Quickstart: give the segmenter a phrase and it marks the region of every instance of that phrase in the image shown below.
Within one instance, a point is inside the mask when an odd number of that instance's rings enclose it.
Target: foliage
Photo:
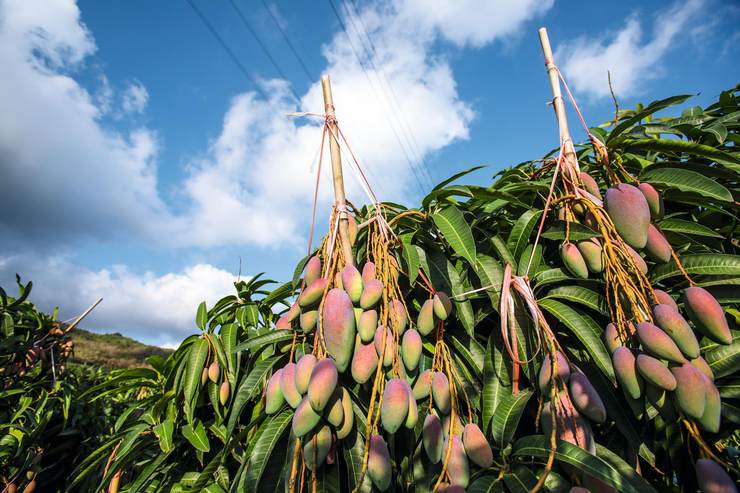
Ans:
[[[107,334],[99,334],[76,328],[72,333],[72,339],[75,345],[75,349],[71,361],[75,363],[81,363],[109,368],[126,368],[146,366],[146,360],[149,356],[156,355],[163,357],[168,355],[173,351],[159,347],[146,345],[117,333]]]

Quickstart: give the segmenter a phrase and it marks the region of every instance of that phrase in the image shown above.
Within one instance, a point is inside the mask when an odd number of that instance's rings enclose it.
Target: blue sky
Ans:
[[[229,0],[192,0],[248,73],[242,73],[187,1],[0,0],[0,166],[0,207],[0,284],[11,291],[15,272],[35,281],[34,300],[47,310],[59,305],[63,319],[74,316],[100,296],[105,299],[84,325],[103,331],[119,331],[150,343],[171,346],[193,330],[193,312],[200,299],[214,301],[228,293],[242,259],[242,276],[264,271],[277,280],[286,280],[305,250],[320,129],[314,120],[286,118],[287,111],[322,111],[318,76],[326,71],[332,76],[338,117],[379,198],[415,204],[429,186],[462,169],[479,164],[490,165],[468,179],[484,185],[502,167],[538,157],[558,143],[536,28],[547,25],[560,65],[591,125],[607,120],[613,111],[605,74],[610,69],[621,106],[626,107],[679,93],[696,93],[695,104],[704,104],[739,81],[740,4],[715,0],[672,2],[459,1],[393,0],[374,2],[332,0],[341,18],[340,24],[329,2],[232,0],[279,66],[280,76]],[[366,199],[350,173],[348,196],[358,204]],[[322,217],[330,201],[330,185],[324,180],[321,190]],[[273,15],[297,50],[307,71],[287,46]]]

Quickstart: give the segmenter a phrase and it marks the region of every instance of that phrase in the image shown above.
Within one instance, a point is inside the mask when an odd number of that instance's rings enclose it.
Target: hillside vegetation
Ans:
[[[173,350],[147,345],[118,333],[100,334],[76,328],[71,334],[71,338],[74,343],[74,351],[70,360],[74,363],[89,364],[109,369],[118,368],[130,368],[147,366],[146,359],[151,356],[167,357]]]

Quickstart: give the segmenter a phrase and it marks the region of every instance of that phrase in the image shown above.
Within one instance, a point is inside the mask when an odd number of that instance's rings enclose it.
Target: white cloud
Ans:
[[[705,4],[704,0],[689,0],[685,2],[678,2],[669,8],[656,14],[651,36],[644,36],[642,22],[635,16],[628,18],[626,24],[614,35],[595,39],[582,37],[568,43],[562,44],[557,50],[555,56],[569,82],[580,92],[595,98],[610,96],[607,80],[607,71],[611,72],[613,85],[617,94],[621,96],[631,96],[640,93],[644,87],[643,83],[662,76],[661,59],[671,48],[678,35],[691,23],[698,22],[697,15]]]
[[[149,94],[146,88],[142,84],[135,80],[134,82],[130,83],[123,93],[121,106],[124,114],[133,114],[142,113],[146,108],[149,98]]]

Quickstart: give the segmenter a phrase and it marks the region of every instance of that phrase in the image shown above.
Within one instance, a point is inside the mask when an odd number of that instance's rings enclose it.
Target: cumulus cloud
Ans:
[[[146,88],[142,84],[135,80],[134,82],[130,83],[123,93],[121,106],[124,114],[133,114],[142,113],[146,108],[149,98],[149,94]]]
[[[565,75],[578,91],[594,98],[606,97],[610,95],[607,80],[607,71],[611,72],[613,84],[617,93],[622,96],[631,96],[639,93],[644,87],[644,83],[662,75],[661,59],[670,49],[678,34],[682,33],[689,23],[697,23],[697,15],[705,4],[705,0],[690,0],[685,2],[674,3],[671,7],[656,14],[651,34],[647,37],[643,32],[643,25],[636,15],[631,16],[620,30],[610,36],[595,38],[582,37],[561,45],[556,52],[555,57],[559,62]]]

